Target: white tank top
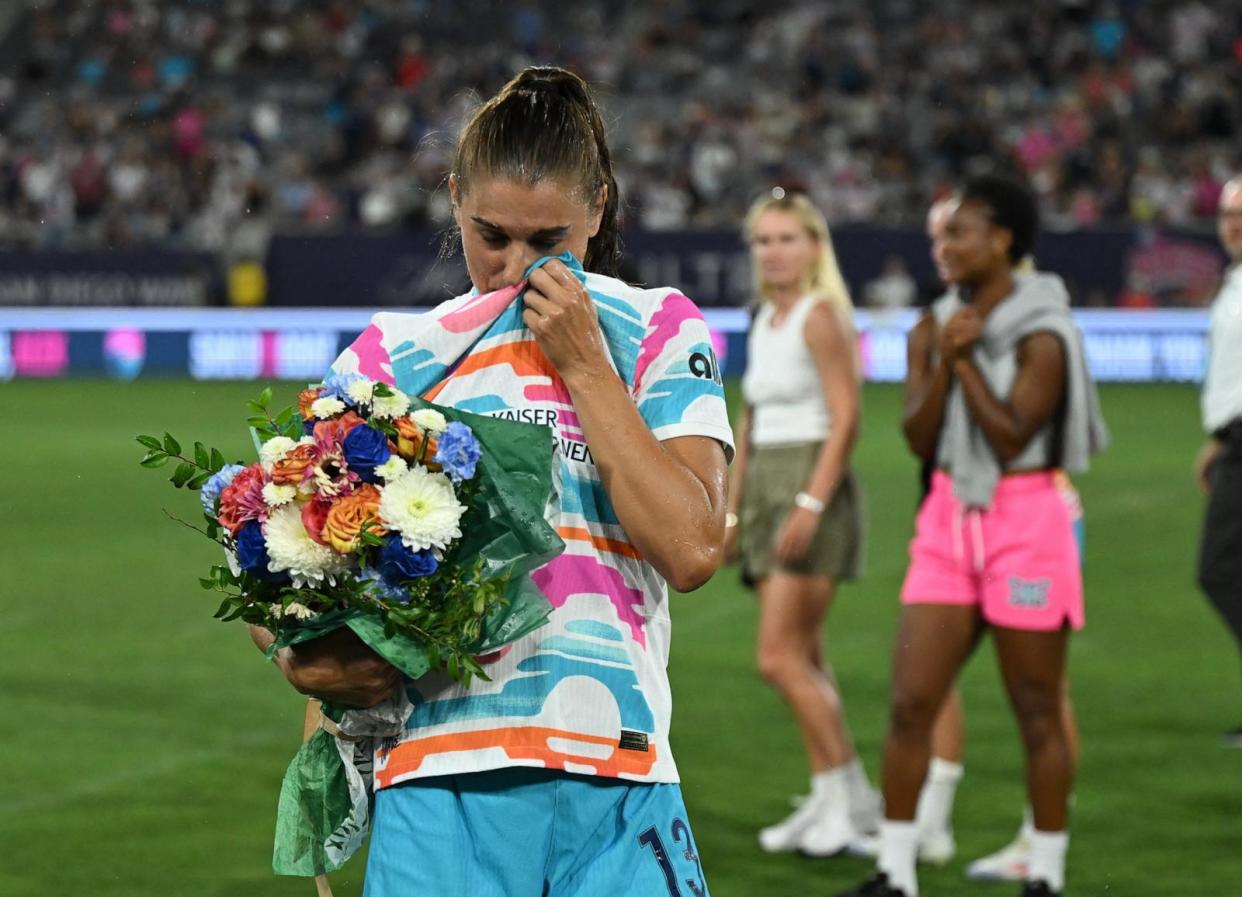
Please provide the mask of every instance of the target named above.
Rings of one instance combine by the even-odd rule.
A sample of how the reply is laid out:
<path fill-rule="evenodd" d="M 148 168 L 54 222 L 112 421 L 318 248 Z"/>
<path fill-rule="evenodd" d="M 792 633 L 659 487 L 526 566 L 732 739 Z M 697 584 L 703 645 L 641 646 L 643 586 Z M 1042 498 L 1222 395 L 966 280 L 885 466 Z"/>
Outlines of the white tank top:
<path fill-rule="evenodd" d="M 744 400 L 751 408 L 750 444 L 761 446 L 822 441 L 828 437 L 830 420 L 817 369 L 805 339 L 806 320 L 816 301 L 815 296 L 807 295 L 798 300 L 778 326 L 771 325 L 776 306 L 769 302 L 762 303 L 749 332 L 747 365 L 742 384 Z"/>

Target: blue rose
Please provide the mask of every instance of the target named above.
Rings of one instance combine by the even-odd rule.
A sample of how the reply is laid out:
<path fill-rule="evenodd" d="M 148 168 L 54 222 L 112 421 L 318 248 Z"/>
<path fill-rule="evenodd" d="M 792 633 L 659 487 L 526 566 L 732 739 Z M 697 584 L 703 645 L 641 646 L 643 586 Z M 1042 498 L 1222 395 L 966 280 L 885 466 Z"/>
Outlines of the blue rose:
<path fill-rule="evenodd" d="M 391 534 L 386 537 L 385 543 L 380 552 L 378 566 L 380 573 L 388 583 L 393 584 L 416 578 L 428 576 L 434 573 L 438 567 L 438 561 L 430 550 L 413 551 L 403 543 L 399 535 Z"/>
<path fill-rule="evenodd" d="M 389 460 L 391 453 L 386 435 L 366 425 L 353 427 L 343 441 L 343 453 L 346 464 L 350 470 L 356 473 L 366 482 L 378 482 L 379 478 L 374 469 Z"/>
<path fill-rule="evenodd" d="M 220 494 L 245 467 L 238 464 L 229 464 L 211 476 L 200 489 L 200 499 L 205 512 L 210 516 L 214 518 L 216 514 L 216 503 Z"/>
<path fill-rule="evenodd" d="M 438 447 L 434 459 L 455 482 L 472 478 L 475 474 L 476 466 L 481 454 L 480 444 L 469 427 L 457 421 L 448 424 L 444 431 L 438 438 Z"/>
<path fill-rule="evenodd" d="M 236 536 L 236 556 L 238 564 L 242 570 L 259 579 L 270 582 L 280 582 L 287 578 L 287 572 L 273 572 L 268 569 L 269 557 L 261 525 L 258 520 L 251 520 L 244 525 Z"/>

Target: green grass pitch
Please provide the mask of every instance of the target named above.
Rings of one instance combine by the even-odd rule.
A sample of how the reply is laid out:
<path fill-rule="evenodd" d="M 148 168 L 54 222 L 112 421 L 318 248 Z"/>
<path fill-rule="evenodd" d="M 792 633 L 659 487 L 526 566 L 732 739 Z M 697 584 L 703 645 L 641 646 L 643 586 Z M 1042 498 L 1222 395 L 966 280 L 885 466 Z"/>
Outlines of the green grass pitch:
<path fill-rule="evenodd" d="M 99 381 L 19 382 L 0 385 L 6 432 L 0 442 L 0 704 L 0 896 L 165 897 L 172 895 L 310 895 L 314 884 L 270 874 L 270 845 L 278 783 L 300 737 L 302 703 L 252 648 L 240 627 L 211 620 L 214 604 L 195 580 L 215 559 L 212 545 L 165 519 L 160 507 L 194 518 L 194 500 L 138 466 L 134 434 L 167 430 L 249 458 L 244 401 L 259 391 L 255 384 L 146 380 L 128 385 Z M 1074 640 L 1070 670 L 1085 743 L 1073 817 L 1068 893 L 1125 897 L 1242 893 L 1242 753 L 1218 746 L 1219 731 L 1242 720 L 1242 687 L 1235 650 L 1193 583 L 1193 561 L 1202 503 L 1189 474 L 1199 440 L 1196 393 L 1190 388 L 1111 386 L 1102 390 L 1115 445 L 1079 483 L 1087 510 L 1088 628 Z M 795 730 L 784 706 L 758 681 L 752 659 L 755 604 L 728 568 L 697 593 L 673 597 L 674 742 L 698 847 L 714 897 L 829 895 L 867 873 L 866 862 L 766 856 L 756 845 L 755 830 L 788 812 L 788 796 L 804 789 L 806 774 Z M 915 467 L 897 435 L 898 390 L 874 385 L 865 391 L 865 426 L 856 457 L 871 515 L 866 578 L 843 588 L 825 633 L 860 750 L 875 777 L 885 722 L 889 656 L 915 501 Z M 987 641 L 963 676 L 968 722 L 967 770 L 956 811 L 959 858 L 943 870 L 924 870 L 921 887 L 927 896 L 1016 894 L 1015 886 L 966 883 L 964 862 L 1009 840 L 1023 805 L 1019 748 Z M 337 897 L 360 894 L 362 857 L 333 878 Z"/>

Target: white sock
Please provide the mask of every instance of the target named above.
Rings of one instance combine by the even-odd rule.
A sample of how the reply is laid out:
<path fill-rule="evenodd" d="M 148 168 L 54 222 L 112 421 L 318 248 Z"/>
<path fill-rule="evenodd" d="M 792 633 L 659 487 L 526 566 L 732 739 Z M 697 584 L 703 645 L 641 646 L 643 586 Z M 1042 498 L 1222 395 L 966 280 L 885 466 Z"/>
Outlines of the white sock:
<path fill-rule="evenodd" d="M 864 766 L 860 758 L 856 756 L 846 767 L 847 773 L 849 799 L 851 808 L 869 808 L 877 806 L 874 790 L 869 780 Z"/>
<path fill-rule="evenodd" d="M 1022 823 L 1019 831 L 1018 838 L 1025 841 L 1029 844 L 1031 836 L 1035 831 L 1033 819 L 1033 812 L 1029 804 L 1024 807 Z"/>
<path fill-rule="evenodd" d="M 1055 832 L 1045 832 L 1033 830 L 1031 836 L 1030 858 L 1028 867 L 1027 881 L 1044 881 L 1055 891 L 1060 892 L 1064 889 L 1065 865 L 1069 836 L 1067 831 Z"/>
<path fill-rule="evenodd" d="M 849 798 L 849 781 L 850 769 L 848 765 L 844 765 L 811 775 L 811 795 L 813 799 L 847 806 Z"/>
<path fill-rule="evenodd" d="M 964 773 L 964 769 L 961 764 L 933 757 L 930 762 L 927 777 L 920 793 L 916 813 L 916 823 L 922 833 L 945 831 L 951 829 L 951 821 L 957 787 Z"/>
<path fill-rule="evenodd" d="M 880 825 L 880 841 L 877 868 L 887 874 L 890 885 L 903 891 L 910 897 L 918 897 L 918 888 L 915 867 L 919 837 L 919 831 L 916 822 L 895 821 L 885 820 Z"/>

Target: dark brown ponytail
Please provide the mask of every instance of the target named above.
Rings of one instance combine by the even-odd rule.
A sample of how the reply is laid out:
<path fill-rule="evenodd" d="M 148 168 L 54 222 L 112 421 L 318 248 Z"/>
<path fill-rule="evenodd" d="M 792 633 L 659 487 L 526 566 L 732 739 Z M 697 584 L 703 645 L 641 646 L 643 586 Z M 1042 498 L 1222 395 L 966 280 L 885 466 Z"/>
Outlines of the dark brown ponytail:
<path fill-rule="evenodd" d="M 608 189 L 598 233 L 589 242 L 584 264 L 586 270 L 615 277 L 620 262 L 620 196 L 613 172 L 603 119 L 586 83 L 575 74 L 557 67 L 531 66 L 519 73 L 494 97 L 479 107 L 460 134 L 453 169 L 461 195 L 469 190 L 472 182 L 483 176 L 502 177 L 530 185 L 551 177 L 575 184 L 583 200 L 593 208 L 601 186 Z"/>

